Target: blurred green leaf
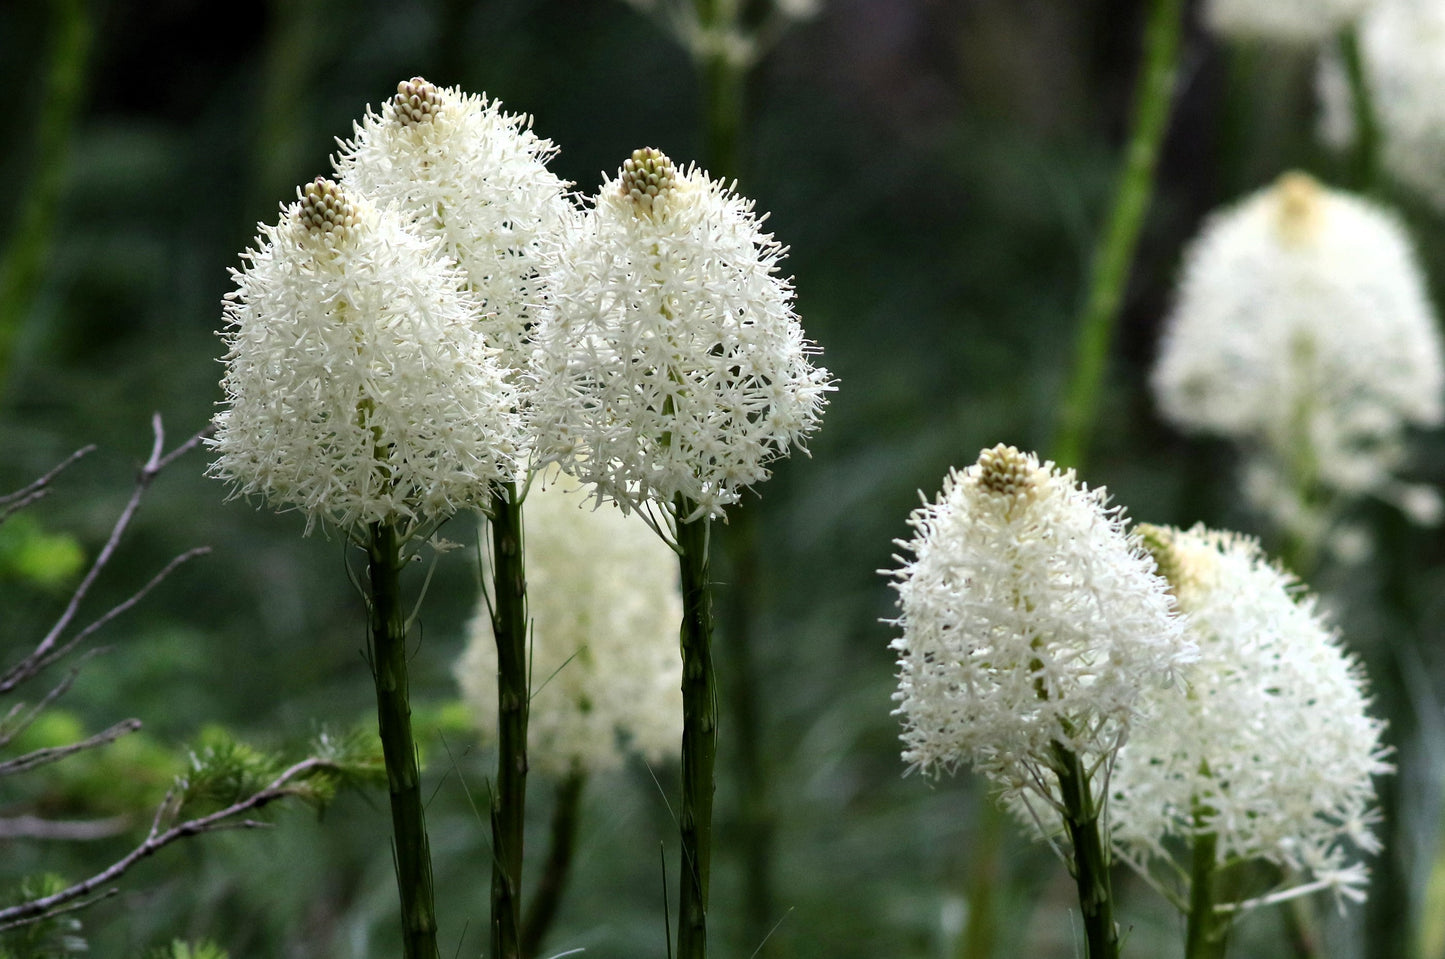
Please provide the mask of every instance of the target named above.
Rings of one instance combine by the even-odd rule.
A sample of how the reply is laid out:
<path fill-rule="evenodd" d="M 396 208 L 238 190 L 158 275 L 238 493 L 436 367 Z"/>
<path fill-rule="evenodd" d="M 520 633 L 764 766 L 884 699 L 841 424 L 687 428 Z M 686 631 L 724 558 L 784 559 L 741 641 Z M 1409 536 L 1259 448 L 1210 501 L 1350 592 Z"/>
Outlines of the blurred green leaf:
<path fill-rule="evenodd" d="M 0 527 L 0 579 L 15 579 L 32 584 L 51 592 L 60 592 L 73 582 L 85 563 L 85 553 L 77 539 L 69 533 L 50 533 L 32 516 L 21 513 L 9 517 Z"/>

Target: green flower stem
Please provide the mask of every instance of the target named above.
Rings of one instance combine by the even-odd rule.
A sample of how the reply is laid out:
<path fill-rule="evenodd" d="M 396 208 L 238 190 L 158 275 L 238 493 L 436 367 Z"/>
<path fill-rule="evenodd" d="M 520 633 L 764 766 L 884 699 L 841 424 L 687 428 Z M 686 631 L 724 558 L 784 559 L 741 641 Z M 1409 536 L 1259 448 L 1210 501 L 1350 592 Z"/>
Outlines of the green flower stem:
<path fill-rule="evenodd" d="M 1054 459 L 1064 467 L 1081 468 L 1092 437 L 1110 344 L 1128 279 L 1129 270 L 1152 192 L 1159 153 L 1168 124 L 1181 36 L 1183 0 L 1150 0 L 1145 36 L 1145 61 L 1135 96 L 1133 124 L 1124 165 L 1111 212 L 1093 259 L 1091 278 L 1077 336 L 1073 374 L 1064 399 Z"/>
<path fill-rule="evenodd" d="M 732 507 L 722 555 L 726 588 L 719 598 L 723 604 L 723 639 L 729 651 L 729 669 L 720 677 L 726 702 L 730 734 L 730 774 L 735 777 L 739 807 L 733 824 L 742 861 L 747 940 L 760 944 L 758 956 L 767 956 L 768 934 L 776 920 L 772 889 L 772 853 L 776 816 L 766 768 L 763 728 L 764 723 L 763 682 L 756 655 L 757 635 L 756 601 L 759 588 L 757 537 L 762 500 Z"/>
<path fill-rule="evenodd" d="M 420 787 L 417 750 L 411 727 L 408 685 L 408 656 L 406 638 L 406 616 L 400 594 L 401 546 L 395 527 L 383 522 L 370 525 L 368 549 L 370 586 L 371 663 L 377 695 L 378 723 L 389 787 L 393 826 L 394 854 L 403 929 L 403 955 L 408 959 L 437 959 L 438 953 L 431 862 Z"/>
<path fill-rule="evenodd" d="M 86 84 L 94 30 L 87 0 L 50 0 L 52 32 L 43 90 L 37 101 L 45 106 L 30 113 L 35 127 L 35 154 L 32 160 L 32 180 L 15 191 L 21 199 L 13 232 L 0 257 L 0 384 L 5 379 L 29 307 L 44 277 L 67 169 L 65 162 Z"/>
<path fill-rule="evenodd" d="M 526 778 L 528 770 L 527 739 L 530 688 L 527 667 L 528 621 L 523 546 L 522 507 L 515 482 L 494 485 L 489 506 L 494 568 L 492 623 L 498 654 L 498 769 L 492 792 L 491 815 L 493 845 L 491 899 L 491 957 L 498 959 L 521 959 L 522 955 L 521 887 L 523 866 Z"/>
<path fill-rule="evenodd" d="M 727 588 L 719 598 L 724 604 L 724 638 L 730 651 L 730 670 L 721 678 L 730 731 L 730 772 L 737 780 L 739 803 L 736 822 L 730 824 L 738 833 L 737 848 L 742 860 L 747 940 L 760 943 L 758 956 L 768 955 L 769 932 L 776 919 L 772 887 L 772 852 L 776 815 L 765 769 L 766 757 L 763 747 L 763 707 L 757 661 L 757 543 L 762 501 L 732 507 L 721 562 Z M 740 179 L 743 171 L 743 141 L 748 74 L 753 63 L 719 52 L 698 59 L 697 66 L 701 88 L 706 169 L 723 181 Z M 735 0 L 694 0 L 700 23 L 720 36 L 738 28 L 739 9 Z"/>
<path fill-rule="evenodd" d="M 1192 852 L 1189 906 L 1186 929 L 1185 959 L 1223 959 L 1226 953 L 1229 918 L 1218 913 L 1215 908 L 1217 861 L 1217 833 L 1196 831 Z M 1195 812 L 1195 828 L 1200 831 L 1210 811 L 1200 806 Z"/>
<path fill-rule="evenodd" d="M 1356 191 L 1366 193 L 1373 191 L 1377 184 L 1381 136 L 1367 78 L 1356 25 L 1351 25 L 1342 32 L 1339 38 L 1340 50 L 1349 85 L 1355 136 L 1353 153 L 1351 157 L 1351 180 Z"/>
<path fill-rule="evenodd" d="M 1118 959 L 1119 949 L 1118 931 L 1113 916 L 1113 902 L 1108 854 L 1099 825 L 1100 810 L 1091 792 L 1091 785 L 1078 754 L 1056 742 L 1052 746 L 1054 761 L 1053 768 L 1058 778 L 1066 827 L 1071 841 L 1073 866 L 1087 945 L 1086 959 Z"/>
<path fill-rule="evenodd" d="M 586 781 L 586 774 L 575 767 L 558 785 L 550 828 L 550 843 L 542 874 L 526 911 L 521 933 L 522 953 L 526 958 L 540 955 L 540 947 L 556 915 L 568 878 L 577 834 L 581 799 Z"/>
<path fill-rule="evenodd" d="M 717 729 L 717 695 L 711 652 L 713 625 L 708 558 L 710 519 L 684 520 L 695 505 L 680 495 L 675 502 L 683 600 L 683 620 L 680 631 L 683 672 L 682 683 L 684 722 L 681 763 L 682 791 L 680 822 L 682 869 L 679 911 L 677 959 L 706 959 L 706 914 L 709 886 Z"/>

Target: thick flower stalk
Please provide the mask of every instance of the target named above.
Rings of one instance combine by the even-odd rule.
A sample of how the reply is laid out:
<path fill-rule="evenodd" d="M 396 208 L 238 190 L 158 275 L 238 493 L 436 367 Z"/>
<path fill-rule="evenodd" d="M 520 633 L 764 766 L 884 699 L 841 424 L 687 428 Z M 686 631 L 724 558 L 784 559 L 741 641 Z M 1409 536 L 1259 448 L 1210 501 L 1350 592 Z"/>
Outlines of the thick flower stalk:
<path fill-rule="evenodd" d="M 1297 46 L 1312 46 L 1328 41 L 1376 4 L 1379 0 L 1206 0 L 1203 19 L 1209 30 L 1219 36 L 1236 40 L 1258 40 Z"/>
<path fill-rule="evenodd" d="M 1362 199 L 1325 188 L 1304 174 L 1290 173 L 1274 185 L 1213 216 L 1189 247 L 1175 305 L 1167 321 L 1151 384 L 1164 417 L 1185 430 L 1224 436 L 1245 447 L 1247 495 L 1290 536 L 1302 544 L 1305 559 L 1323 544 L 1339 508 L 1353 498 L 1375 496 L 1397 504 L 1418 521 L 1431 522 L 1440 510 L 1434 490 L 1405 484 L 1395 475 L 1405 458 L 1407 429 L 1439 425 L 1445 417 L 1445 372 L 1440 339 L 1419 266 L 1401 226 L 1389 213 Z"/>
<path fill-rule="evenodd" d="M 1323 889 L 1362 901 L 1367 876 L 1359 854 L 1379 851 L 1371 829 L 1375 792 L 1371 778 L 1390 771 L 1381 741 L 1383 723 L 1369 716 L 1363 671 L 1295 578 L 1268 561 L 1255 540 L 1198 526 L 1189 530 L 1142 526 L 1144 538 L 1173 590 L 1201 656 L 1185 671 L 1186 687 L 1149 689 L 1141 705 L 1146 714 L 1118 755 L 1112 780 L 1113 839 L 1121 855 L 1188 913 L 1189 957 L 1222 956 L 1229 923 L 1245 909 Z M 1225 899 L 1226 878 L 1251 860 L 1272 863 L 1286 873 L 1286 885 L 1244 902 Z M 1177 890 L 1152 867 L 1173 862 L 1164 875 L 1191 877 Z"/>
<path fill-rule="evenodd" d="M 406 959 L 435 959 L 437 947 L 430 858 L 408 695 L 407 615 L 399 584 L 409 542 L 426 535 L 458 509 L 484 501 L 489 485 L 512 472 L 518 423 L 515 393 L 478 330 L 479 307 L 437 241 L 411 234 L 390 208 L 382 210 L 320 178 L 308 185 L 275 226 L 265 227 L 226 301 L 225 407 L 216 415 L 212 474 L 230 482 L 236 495 L 258 494 L 277 507 L 304 510 L 309 531 L 318 519 L 332 522 L 367 552 L 372 667 L 390 796 Z"/>
<path fill-rule="evenodd" d="M 1117 955 L 1117 932 L 1112 921 L 1102 791 L 1113 757 L 1133 726 L 1144 691 L 1170 683 L 1175 671 L 1193 657 L 1163 580 L 1156 575 L 1137 535 L 1127 531 L 1121 508 L 1108 506 L 1106 491 L 1076 485 L 1074 474 L 1003 445 L 982 452 L 976 464 L 946 477 L 941 494 L 909 517 L 916 536 L 900 545 L 914 555 L 888 574 L 897 579 L 900 637 L 891 644 L 899 656 L 898 709 L 903 726 L 904 760 L 912 769 L 939 772 L 967 763 L 992 780 L 1005 801 L 1029 814 L 1046 834 L 1064 826 L 1070 838 L 1069 865 L 1077 880 L 1091 959 Z"/>
<path fill-rule="evenodd" d="M 1445 0 L 1376 0 L 1356 25 L 1359 76 L 1352 85 L 1348 59 L 1338 56 L 1321 58 L 1317 81 L 1322 107 L 1320 129 L 1323 140 L 1335 147 L 1349 146 L 1362 136 L 1357 100 L 1361 89 L 1368 91 L 1371 119 L 1378 128 L 1380 163 L 1385 172 L 1441 209 L 1445 207 L 1445 104 L 1438 92 L 1445 83 Z M 1365 127 L 1364 136 L 1373 136 L 1376 131 Z"/>
<path fill-rule="evenodd" d="M 589 775 L 614 770 L 632 750 L 655 763 L 674 753 L 681 731 L 681 671 L 676 632 L 682 609 L 675 555 L 638 516 L 625 516 L 611 503 L 590 509 L 584 491 L 573 478 L 556 474 L 536 480 L 526 500 L 528 523 L 525 547 L 532 621 L 529 756 L 533 768 L 560 779 L 577 769 Z M 468 626 L 469 644 L 455 671 L 485 741 L 496 742 L 496 649 L 489 610 L 484 602 Z"/>
<path fill-rule="evenodd" d="M 568 185 L 545 168 L 556 147 L 532 132 L 528 116 L 503 113 L 501 103 L 415 78 L 399 83 L 395 95 L 357 124 L 353 139 L 344 143 L 335 164 L 344 184 L 401 210 L 413 230 L 439 239 L 465 275 L 467 289 L 481 300 L 484 333 L 500 350 L 510 381 L 520 389 L 519 403 L 525 408 L 530 383 L 531 333 L 546 294 L 541 278 L 544 265 L 554 258 L 575 210 L 566 193 Z M 492 952 L 503 959 L 518 954 L 527 757 L 527 606 L 525 569 L 522 562 L 523 522 L 518 482 L 511 477 L 493 486 L 488 507 L 493 545 L 493 615 L 499 663 L 495 675 L 501 739 L 493 802 Z"/>
<path fill-rule="evenodd" d="M 792 287 L 776 273 L 784 250 L 761 227 L 750 203 L 696 169 L 679 170 L 660 151 L 645 149 L 633 152 L 616 179 L 607 179 L 557 267 L 547 277 L 552 309 L 538 329 L 536 363 L 539 382 L 531 411 L 544 455 L 596 489 L 596 497 L 643 513 L 679 554 L 682 585 L 683 734 L 680 827 L 683 861 L 678 930 L 679 959 L 705 957 L 717 727 L 716 681 L 711 659 L 712 605 L 708 559 L 710 520 L 738 501 L 744 488 L 767 478 L 769 462 L 799 445 L 817 427 L 830 383 L 828 372 L 809 363 L 816 350 L 805 338 L 792 306 Z"/>
<path fill-rule="evenodd" d="M 628 752 L 637 752 L 654 764 L 675 755 L 682 730 L 681 664 L 676 637 L 682 608 L 675 555 L 637 515 L 625 516 L 611 503 L 589 510 L 580 486 L 570 477 L 552 475 L 534 485 L 527 497 L 526 563 L 533 630 L 529 645 L 531 676 L 528 755 L 532 768 L 550 775 L 558 784 L 551 848 L 521 929 L 521 954 L 535 956 L 559 902 L 567 876 L 583 786 L 589 777 L 618 767 Z M 485 602 L 471 621 L 468 646 L 456 669 L 457 678 L 485 741 L 497 741 L 497 649 L 491 612 Z"/>

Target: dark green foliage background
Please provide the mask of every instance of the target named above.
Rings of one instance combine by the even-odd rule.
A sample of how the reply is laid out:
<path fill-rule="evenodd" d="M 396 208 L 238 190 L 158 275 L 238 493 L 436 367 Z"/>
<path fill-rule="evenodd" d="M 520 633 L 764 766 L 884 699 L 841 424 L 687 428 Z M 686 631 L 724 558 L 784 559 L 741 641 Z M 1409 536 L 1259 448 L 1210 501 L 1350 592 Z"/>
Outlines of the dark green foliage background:
<path fill-rule="evenodd" d="M 713 920 L 717 956 L 948 957 L 969 884 L 985 876 L 995 910 L 996 956 L 1074 956 L 1071 889 L 1056 862 L 988 808 L 974 779 L 903 777 L 892 710 L 891 595 L 882 576 L 919 494 L 999 440 L 1047 454 L 1093 241 L 1111 193 L 1138 55 L 1141 4 L 1127 0 L 825 0 L 821 16 L 792 30 L 752 76 L 741 182 L 790 252 L 801 317 L 840 384 L 809 457 L 793 457 L 747 506 L 761 521 L 759 688 L 776 822 L 774 933 L 764 946 L 743 923 L 725 717 Z M 654 22 L 613 0 L 95 2 L 83 5 L 95 37 L 52 218 L 39 282 L 12 316 L 18 348 L 0 386 L 0 490 L 17 489 L 85 442 L 101 444 L 32 514 L 50 531 L 70 531 L 93 556 L 148 448 L 150 412 L 160 411 L 175 441 L 204 426 L 218 399 L 220 301 L 258 220 L 273 221 L 298 184 L 329 171 L 328 155 L 364 110 L 412 74 L 500 98 L 562 147 L 553 167 L 586 194 L 636 146 L 657 145 L 682 162 L 701 154 L 698 80 L 686 55 Z M 103 635 L 108 647 L 63 702 L 90 730 L 136 715 L 155 744 L 178 754 L 213 723 L 261 745 L 300 744 L 318 729 L 370 721 L 363 611 L 344 569 L 359 562 L 333 537 L 301 538 L 302 519 L 231 501 L 194 454 L 164 474 L 89 609 L 107 609 L 178 551 L 204 543 L 214 548 Z M 1156 419 L 1144 383 L 1183 243 L 1210 209 L 1298 165 L 1337 183 L 1345 165 L 1314 145 L 1310 63 L 1271 51 L 1224 48 L 1196 28 L 1192 11 L 1172 130 L 1125 308 L 1088 483 L 1107 486 L 1137 519 L 1260 530 L 1234 499 L 1229 448 L 1179 437 Z M 302 811 L 281 815 L 273 832 L 217 835 L 165 851 L 83 918 L 94 956 L 139 956 L 176 938 L 211 938 L 237 956 L 383 957 L 398 953 L 384 794 L 346 796 L 320 820 Z M 1409 940 L 1433 858 L 1440 754 L 1442 537 L 1369 507 L 1381 539 L 1376 563 L 1319 582 L 1372 671 L 1408 774 L 1399 781 L 1405 820 L 1391 842 L 1392 879 L 1367 922 Z M 413 682 L 424 725 L 443 951 L 477 956 L 485 943 L 488 866 L 484 802 L 491 758 L 443 714 L 457 694 L 449 675 L 478 586 L 474 553 L 443 556 L 426 605 Z M 590 786 L 574 883 L 551 946 L 599 956 L 664 956 L 663 864 L 672 898 L 678 865 L 670 813 L 677 771 L 638 767 Z M 7 250 L 37 175 L 34 141 L 55 2 L 0 5 L 0 183 L 0 234 Z M 0 880 L 48 870 L 79 878 L 125 849 L 131 835 L 87 846 L 0 842 Z M 0 785 L 0 815 L 64 791 L 72 815 L 101 814 L 143 774 L 119 762 L 78 790 L 56 780 Z M 1121 876 L 1126 955 L 1179 955 L 1179 923 L 1145 888 Z M 39 636 L 64 594 L 0 580 L 0 646 L 8 663 Z M 1400 197 L 1437 289 L 1445 278 L 1445 220 Z M 1320 909 L 1334 957 L 1359 954 L 1365 913 Z M 1280 955 L 1273 918 L 1245 922 L 1234 955 Z M 1422 436 L 1416 477 L 1445 480 L 1445 446 Z M 536 779 L 533 857 L 541 853 L 550 788 Z M 475 522 L 462 516 L 443 535 L 474 546 Z M 730 669 L 725 622 L 716 659 Z"/>

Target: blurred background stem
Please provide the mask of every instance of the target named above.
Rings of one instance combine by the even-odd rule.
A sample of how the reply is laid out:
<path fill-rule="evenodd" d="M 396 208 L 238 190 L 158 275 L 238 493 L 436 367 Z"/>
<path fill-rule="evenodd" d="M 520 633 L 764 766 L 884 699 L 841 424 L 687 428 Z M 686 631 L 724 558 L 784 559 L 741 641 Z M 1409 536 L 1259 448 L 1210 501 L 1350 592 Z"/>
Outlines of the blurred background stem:
<path fill-rule="evenodd" d="M 400 591 L 400 571 L 404 562 L 397 530 L 387 523 L 371 524 L 368 551 L 369 558 L 372 665 L 377 697 L 378 723 L 388 780 L 393 828 L 395 869 L 401 910 L 405 959 L 438 959 L 431 859 L 420 790 L 418 756 L 411 723 L 405 614 Z"/>
<path fill-rule="evenodd" d="M 1111 209 L 1093 257 L 1084 308 L 1079 320 L 1073 370 L 1060 411 L 1060 423 L 1052 457 L 1063 467 L 1082 468 L 1091 443 L 1111 341 L 1125 293 L 1132 259 L 1153 191 L 1156 169 L 1170 114 L 1182 29 L 1183 0 L 1149 0 L 1144 39 L 1144 61 L 1136 89 L 1131 129 L 1122 170 Z"/>
<path fill-rule="evenodd" d="M 1351 25 L 1342 32 L 1339 38 L 1339 47 L 1349 86 L 1354 133 L 1353 151 L 1351 157 L 1351 186 L 1356 192 L 1371 193 L 1377 187 L 1380 145 L 1380 133 L 1360 45 L 1357 25 Z"/>
<path fill-rule="evenodd" d="M 492 848 L 491 923 L 491 956 L 497 959 L 519 959 L 522 955 L 521 883 L 523 870 L 526 781 L 528 768 L 527 737 L 530 692 L 527 671 L 527 614 L 522 507 L 516 483 L 493 485 L 490 508 L 494 574 L 492 620 L 498 655 L 498 767 L 491 800 Z"/>
<path fill-rule="evenodd" d="M 758 543 L 762 501 L 757 499 L 730 508 L 729 535 L 720 541 L 722 632 L 729 650 L 727 667 L 719 677 L 728 711 L 730 734 L 726 756 L 738 797 L 734 825 L 743 874 L 744 942 L 766 957 L 768 936 L 777 918 L 774 914 L 772 880 L 776 816 L 766 769 L 762 683 L 758 659 Z M 696 58 L 701 93 L 705 168 L 721 182 L 740 181 L 744 176 L 743 149 L 747 80 L 755 56 L 743 61 L 729 54 L 727 44 L 717 43 Z M 737 0 L 696 0 L 694 8 L 704 35 L 722 36 L 747 27 L 741 23 Z"/>
<path fill-rule="evenodd" d="M 526 910 L 521 933 L 521 952 L 529 959 L 540 955 L 540 948 L 556 915 L 566 886 L 576 842 L 581 801 L 587 778 L 586 773 L 575 767 L 557 786 L 550 828 L 550 839 L 541 877 Z"/>
<path fill-rule="evenodd" d="M 29 184 L 10 188 L 23 198 L 9 239 L 0 255 L 0 398 L 30 309 L 41 284 L 49 255 L 59 201 L 63 193 L 75 119 L 83 99 L 94 32 L 86 0 L 50 0 L 51 30 L 43 92 L 35 101 L 42 106 L 28 114 L 35 119 L 35 144 Z"/>

